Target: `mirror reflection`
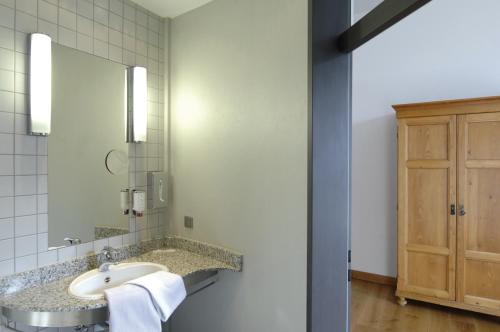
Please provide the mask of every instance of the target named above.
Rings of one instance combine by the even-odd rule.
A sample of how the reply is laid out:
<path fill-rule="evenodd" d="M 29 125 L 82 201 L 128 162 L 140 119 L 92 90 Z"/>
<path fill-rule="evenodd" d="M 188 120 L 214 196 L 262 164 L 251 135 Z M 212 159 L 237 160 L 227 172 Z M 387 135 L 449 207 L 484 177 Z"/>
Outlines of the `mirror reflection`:
<path fill-rule="evenodd" d="M 49 157 L 48 161 L 49 173 L 48 181 L 49 247 L 68 245 L 72 241 L 88 242 L 97 239 L 128 233 L 128 216 L 123 214 L 120 208 L 120 191 L 128 187 L 128 149 L 126 141 L 126 119 L 125 104 L 126 66 L 59 45 L 52 44 L 53 61 L 52 70 L 52 131 L 48 139 Z"/>

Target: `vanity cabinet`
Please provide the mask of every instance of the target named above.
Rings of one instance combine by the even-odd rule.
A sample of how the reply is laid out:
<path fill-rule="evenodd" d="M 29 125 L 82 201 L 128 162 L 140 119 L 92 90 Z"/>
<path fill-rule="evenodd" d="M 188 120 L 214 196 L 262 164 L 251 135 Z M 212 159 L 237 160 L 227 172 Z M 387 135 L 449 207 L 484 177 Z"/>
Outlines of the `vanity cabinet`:
<path fill-rule="evenodd" d="M 401 305 L 406 305 L 406 299 L 413 299 L 500 316 L 500 97 L 484 98 L 403 105 L 394 106 L 397 116 L 398 130 L 398 261 L 397 296 Z"/>

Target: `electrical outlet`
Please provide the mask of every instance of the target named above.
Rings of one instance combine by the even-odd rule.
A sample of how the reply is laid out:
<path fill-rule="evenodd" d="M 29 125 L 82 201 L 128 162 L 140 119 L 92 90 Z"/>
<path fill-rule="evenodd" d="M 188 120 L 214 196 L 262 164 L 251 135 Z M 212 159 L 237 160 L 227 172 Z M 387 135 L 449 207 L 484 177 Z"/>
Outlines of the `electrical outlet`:
<path fill-rule="evenodd" d="M 190 229 L 194 228 L 194 218 L 189 216 L 185 216 L 184 219 L 184 224 L 185 228 L 192 228 Z"/>

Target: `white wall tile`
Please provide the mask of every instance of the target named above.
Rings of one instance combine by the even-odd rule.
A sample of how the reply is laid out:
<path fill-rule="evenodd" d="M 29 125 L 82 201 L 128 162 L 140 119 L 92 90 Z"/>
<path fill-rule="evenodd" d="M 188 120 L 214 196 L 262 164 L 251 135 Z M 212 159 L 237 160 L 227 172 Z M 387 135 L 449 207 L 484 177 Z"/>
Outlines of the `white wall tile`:
<path fill-rule="evenodd" d="M 31 236 L 27 236 L 17 237 L 15 240 L 15 255 L 16 257 L 20 257 L 38 253 L 37 252 L 37 236 L 35 235 L 29 235 Z"/>
<path fill-rule="evenodd" d="M 122 48 L 113 45 L 109 45 L 109 59 L 113 61 L 121 63 L 123 58 L 123 52 Z"/>
<path fill-rule="evenodd" d="M 136 25 L 136 38 L 145 42 L 147 42 L 148 38 L 148 32 L 146 28 L 139 25 Z"/>
<path fill-rule="evenodd" d="M 123 16 L 123 2 L 119 0 L 110 0 L 110 11 L 118 15 Z"/>
<path fill-rule="evenodd" d="M 0 261 L 0 277 L 12 274 L 15 272 L 14 261 L 13 259 L 9 259 L 9 260 Z"/>
<path fill-rule="evenodd" d="M 71 30 L 61 26 L 59 26 L 58 33 L 58 40 L 60 44 L 69 47 L 76 48 L 76 31 Z"/>
<path fill-rule="evenodd" d="M 120 47 L 123 45 L 123 37 L 121 32 L 111 29 L 109 29 L 109 42 L 114 45 Z"/>
<path fill-rule="evenodd" d="M 37 137 L 37 154 L 40 156 L 46 156 L 48 153 L 48 138 L 46 137 Z"/>
<path fill-rule="evenodd" d="M 24 236 L 33 235 L 37 233 L 37 216 L 35 215 L 29 215 L 31 216 L 16 217 L 15 220 L 15 237 L 19 237 Z"/>
<path fill-rule="evenodd" d="M 77 11 L 77 1 L 75 0 L 60 0 L 59 3 L 60 7 L 70 11 L 75 12 Z"/>
<path fill-rule="evenodd" d="M 51 251 L 42 252 L 38 254 L 38 266 L 40 266 L 40 267 L 54 264 L 58 262 L 57 250 L 49 250 Z"/>
<path fill-rule="evenodd" d="M 48 250 L 48 233 L 39 233 L 37 236 L 38 253 L 39 252 L 44 252 Z"/>
<path fill-rule="evenodd" d="M 0 197 L 10 196 L 14 196 L 14 177 L 12 176 L 0 176 Z"/>
<path fill-rule="evenodd" d="M 37 31 L 37 19 L 35 16 L 29 15 L 23 12 L 17 11 L 16 12 L 16 30 L 19 31 L 26 33 L 31 33 Z"/>
<path fill-rule="evenodd" d="M 93 52 L 93 40 L 91 36 L 85 34 L 77 33 L 77 49 L 82 50 L 80 51 L 86 52 L 92 54 Z"/>
<path fill-rule="evenodd" d="M 120 236 L 117 236 L 109 238 L 109 246 L 111 246 L 113 248 L 118 248 L 122 247 L 123 243 L 123 238 L 120 234 Z"/>
<path fill-rule="evenodd" d="M 0 90 L 13 91 L 14 91 L 14 72 L 12 71 L 4 70 L 0 70 Z"/>
<path fill-rule="evenodd" d="M 24 12 L 31 15 L 36 16 L 37 14 L 37 0 L 16 0 L 16 9 Z"/>
<path fill-rule="evenodd" d="M 13 29 L 14 27 L 14 23 L 15 11 L 11 8 L 1 5 L 0 6 L 0 25 L 9 28 Z"/>
<path fill-rule="evenodd" d="M 57 24 L 43 20 L 39 19 L 38 22 L 38 32 L 43 33 L 49 35 L 52 39 L 53 42 L 58 42 L 58 28 Z"/>
<path fill-rule="evenodd" d="M 108 58 L 108 49 L 109 45 L 105 42 L 101 41 L 97 39 L 94 39 L 94 55 L 96 55 L 104 58 Z"/>
<path fill-rule="evenodd" d="M 128 3 L 124 3 L 124 17 L 128 20 L 134 22 L 135 22 L 135 14 L 136 10 L 134 6 L 132 4 Z"/>
<path fill-rule="evenodd" d="M 139 9 L 137 9 L 136 14 L 136 23 L 143 26 L 143 27 L 147 27 L 147 14 L 141 10 Z"/>
<path fill-rule="evenodd" d="M 37 265 L 37 257 L 36 253 L 31 255 L 20 257 L 16 257 L 15 262 L 15 269 L 16 273 L 24 272 L 25 271 L 36 269 Z"/>
<path fill-rule="evenodd" d="M 39 0 L 38 5 L 39 13 L 38 17 L 49 22 L 51 22 L 57 24 L 58 20 L 58 7 L 43 0 Z"/>
<path fill-rule="evenodd" d="M 1 4 L 10 8 L 15 8 L 15 0 L 0 0 L 0 4 Z"/>
<path fill-rule="evenodd" d="M 77 0 L 77 11 L 78 15 L 80 15 L 92 20 L 93 18 L 93 5 L 92 1 L 82 0 Z"/>
<path fill-rule="evenodd" d="M 87 242 L 89 243 L 84 243 L 76 246 L 76 253 L 77 257 L 81 257 L 94 253 L 94 251 L 93 242 Z"/>
<path fill-rule="evenodd" d="M 22 73 L 15 73 L 15 92 L 20 93 L 24 93 L 24 94 L 28 92 L 28 85 L 27 87 L 28 82 L 27 75 Z"/>
<path fill-rule="evenodd" d="M 77 20 L 77 29 L 78 33 L 84 34 L 89 36 L 92 37 L 93 35 L 93 21 L 83 16 L 78 15 Z"/>
<path fill-rule="evenodd" d="M 36 137 L 34 136 L 22 135 L 15 135 L 15 148 L 16 154 L 27 155 L 36 155 Z"/>
<path fill-rule="evenodd" d="M 14 159 L 13 155 L 0 155 L 0 176 L 10 175 L 14 175 Z"/>
<path fill-rule="evenodd" d="M 38 214 L 37 216 L 38 232 L 48 232 L 48 214 Z"/>
<path fill-rule="evenodd" d="M 0 218 L 6 218 L 13 217 L 14 215 L 14 197 L 0 197 Z"/>
<path fill-rule="evenodd" d="M 32 215 L 37 213 L 37 200 L 35 195 L 30 195 L 32 196 L 16 196 L 15 199 L 15 216 L 21 216 Z"/>
<path fill-rule="evenodd" d="M 97 6 L 94 6 L 94 21 L 95 21 L 101 24 L 108 26 L 109 22 L 109 13 L 107 10 Z"/>
<path fill-rule="evenodd" d="M 109 9 L 109 0 L 94 0 L 94 4 L 100 7 L 105 9 Z"/>
<path fill-rule="evenodd" d="M 59 19 L 58 23 L 59 25 L 69 29 L 77 31 L 76 30 L 76 15 L 75 13 L 65 9 L 60 8 L 59 11 Z"/>
<path fill-rule="evenodd" d="M 15 179 L 15 195 L 33 195 L 37 193 L 37 178 L 34 174 L 33 176 L 16 176 Z"/>
<path fill-rule="evenodd" d="M 20 93 L 16 93 L 14 94 L 15 102 L 15 111 L 16 113 L 25 114 L 27 115 L 28 113 L 28 109 L 27 104 L 28 106 L 27 99 L 28 99 L 27 95 Z"/>
<path fill-rule="evenodd" d="M 37 159 L 36 164 L 37 162 L 37 174 L 41 175 L 42 174 L 47 174 L 48 168 L 48 160 L 47 156 L 38 156 Z"/>
<path fill-rule="evenodd" d="M 14 219 L 12 218 L 6 218 L 4 219 L 0 219 L 0 240 L 8 239 L 14 237 Z"/>
<path fill-rule="evenodd" d="M 15 133 L 18 134 L 27 134 L 28 130 L 28 116 L 24 114 L 15 114 Z"/>
<path fill-rule="evenodd" d="M 0 48 L 0 69 L 3 69 L 13 71 L 15 68 L 15 59 L 14 52 L 13 50 L 3 49 Z M 0 21 L 1 23 L 1 19 L 0 17 Z"/>
<path fill-rule="evenodd" d="M 14 257 L 14 239 L 8 239 L 4 240 L 0 240 L 0 261 L 10 259 Z"/>
<path fill-rule="evenodd" d="M 13 50 L 14 48 L 14 30 L 0 26 L 0 47 Z"/>
<path fill-rule="evenodd" d="M 44 194 L 48 193 L 48 176 L 46 175 L 39 175 L 37 178 L 37 194 Z"/>
<path fill-rule="evenodd" d="M 124 20 L 123 25 L 123 32 L 128 35 L 130 36 L 135 37 L 136 25 L 134 22 L 128 20 Z"/>
<path fill-rule="evenodd" d="M 15 174 L 18 175 L 35 175 L 37 170 L 37 157 L 35 156 L 30 156 L 16 155 L 15 158 Z"/>
<path fill-rule="evenodd" d="M 108 40 L 108 27 L 99 23 L 95 22 L 94 23 L 94 38 L 98 39 L 104 42 L 107 42 Z"/>
<path fill-rule="evenodd" d="M 105 238 L 107 239 L 102 239 L 94 241 L 94 249 L 96 253 L 97 253 L 101 252 L 104 248 L 105 246 L 109 246 L 109 239 Z"/>
<path fill-rule="evenodd" d="M 15 96 L 13 92 L 5 91 L 0 91 L 0 111 L 13 113 L 15 107 L 14 103 L 15 99 L 14 96 Z"/>
<path fill-rule="evenodd" d="M 48 213 L 48 195 L 46 194 L 42 194 L 37 196 L 38 202 L 37 200 L 38 206 L 38 213 L 42 213 L 43 214 Z"/>
<path fill-rule="evenodd" d="M 71 247 L 67 247 L 59 249 L 58 250 L 58 261 L 61 262 L 68 261 L 73 259 L 76 258 L 76 246 L 69 246 Z"/>
<path fill-rule="evenodd" d="M 15 48 L 16 52 L 19 52 L 27 54 L 28 52 L 28 45 L 29 37 L 27 33 L 20 31 L 16 31 L 15 34 Z"/>
<path fill-rule="evenodd" d="M 113 13 L 109 13 L 109 26 L 110 28 L 121 32 L 122 30 L 123 32 L 123 21 L 124 21 L 122 17 Z"/>

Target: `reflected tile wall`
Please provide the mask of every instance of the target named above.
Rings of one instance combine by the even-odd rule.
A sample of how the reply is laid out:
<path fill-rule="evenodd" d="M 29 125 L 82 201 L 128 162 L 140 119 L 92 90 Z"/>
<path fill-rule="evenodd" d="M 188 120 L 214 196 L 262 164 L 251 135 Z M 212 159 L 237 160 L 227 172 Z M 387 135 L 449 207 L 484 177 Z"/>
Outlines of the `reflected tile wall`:
<path fill-rule="evenodd" d="M 29 110 L 27 100 L 29 91 L 26 87 L 27 77 L 27 41 L 29 32 L 41 32 L 50 35 L 54 42 L 127 65 L 140 65 L 148 68 L 149 115 L 148 134 L 148 144 L 131 144 L 129 148 L 131 168 L 129 179 L 132 187 L 147 191 L 146 171 L 161 171 L 163 167 L 163 122 L 164 96 L 163 92 L 164 54 L 164 20 L 127 0 L 0 0 L 0 276 L 20 272 L 60 261 L 68 260 L 101 249 L 105 244 L 117 247 L 164 235 L 166 231 L 166 214 L 164 210 L 149 210 L 144 218 L 136 220 L 132 216 L 129 222 L 132 233 L 56 251 L 47 251 L 48 216 L 47 211 L 47 179 L 48 175 L 47 162 L 47 138 L 26 135 Z"/>

